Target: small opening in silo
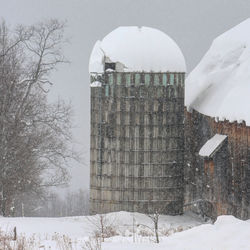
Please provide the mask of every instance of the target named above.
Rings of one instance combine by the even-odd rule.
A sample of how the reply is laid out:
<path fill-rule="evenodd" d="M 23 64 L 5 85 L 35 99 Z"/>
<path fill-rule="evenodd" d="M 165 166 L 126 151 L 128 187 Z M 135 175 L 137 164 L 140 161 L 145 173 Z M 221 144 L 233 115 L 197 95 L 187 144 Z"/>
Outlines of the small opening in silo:
<path fill-rule="evenodd" d="M 105 71 L 109 70 L 107 69 L 115 70 L 116 68 L 116 63 L 105 63 Z"/>

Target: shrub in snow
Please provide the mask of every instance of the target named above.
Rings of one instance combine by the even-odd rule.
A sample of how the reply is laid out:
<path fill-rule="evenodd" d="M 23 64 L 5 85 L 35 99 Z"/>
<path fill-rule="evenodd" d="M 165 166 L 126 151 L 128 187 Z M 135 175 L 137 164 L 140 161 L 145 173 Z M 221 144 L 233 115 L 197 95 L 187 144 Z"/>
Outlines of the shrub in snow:
<path fill-rule="evenodd" d="M 100 237 L 89 237 L 88 241 L 85 241 L 83 246 L 82 246 L 84 250 L 101 250 L 102 248 L 102 241 Z"/>
<path fill-rule="evenodd" d="M 86 217 L 92 226 L 93 227 L 93 231 L 94 237 L 103 239 L 102 240 L 103 243 L 105 239 L 105 238 L 114 237 L 112 236 L 118 235 L 117 230 L 114 223 L 115 218 L 108 218 L 108 215 L 106 214 L 99 214 L 91 217 Z"/>

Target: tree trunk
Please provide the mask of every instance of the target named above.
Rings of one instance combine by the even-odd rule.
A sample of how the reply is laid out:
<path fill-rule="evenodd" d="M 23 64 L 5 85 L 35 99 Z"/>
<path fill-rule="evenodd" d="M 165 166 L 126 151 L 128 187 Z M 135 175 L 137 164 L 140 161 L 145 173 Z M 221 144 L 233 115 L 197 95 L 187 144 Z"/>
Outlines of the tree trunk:
<path fill-rule="evenodd" d="M 158 230 L 158 222 L 159 221 L 155 222 L 155 233 L 156 239 L 156 243 L 159 243 L 159 239 Z"/>

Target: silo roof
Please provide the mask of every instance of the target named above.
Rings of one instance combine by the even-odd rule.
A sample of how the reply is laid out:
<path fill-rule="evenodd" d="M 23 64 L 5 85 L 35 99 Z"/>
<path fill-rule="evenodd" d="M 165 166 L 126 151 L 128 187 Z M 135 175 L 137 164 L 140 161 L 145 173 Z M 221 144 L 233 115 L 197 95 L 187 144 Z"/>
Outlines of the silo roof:
<path fill-rule="evenodd" d="M 193 108 L 194 109 L 203 114 L 214 117 L 218 120 L 228 120 L 231 122 L 236 121 L 241 122 L 243 119 L 249 127 L 250 123 L 250 19 L 248 19 L 216 38 L 213 42 L 210 48 L 195 69 L 191 72 L 186 81 L 185 98 L 185 104 L 190 112 Z"/>
<path fill-rule="evenodd" d="M 186 72 L 186 66 L 184 57 L 180 49 L 173 39 L 161 31 L 153 28 L 145 27 L 127 26 L 129 27 L 118 27 L 102 39 L 97 41 L 95 44 L 90 57 L 89 66 L 89 73 L 102 73 L 104 70 L 104 63 L 107 62 L 118 63 L 123 66 L 120 67 L 120 71 L 131 72 L 151 72 L 149 71 L 158 72 Z M 119 69 L 115 70 L 119 72 Z"/>

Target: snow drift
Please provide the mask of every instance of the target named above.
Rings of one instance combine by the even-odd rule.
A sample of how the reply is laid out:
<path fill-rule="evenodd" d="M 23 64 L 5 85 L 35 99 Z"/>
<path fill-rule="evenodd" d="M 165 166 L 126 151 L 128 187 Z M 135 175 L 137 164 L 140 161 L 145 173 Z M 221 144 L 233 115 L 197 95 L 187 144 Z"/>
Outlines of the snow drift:
<path fill-rule="evenodd" d="M 134 250 L 161 249 L 178 250 L 182 249 L 189 250 L 219 250 L 223 249 L 232 250 L 248 250 L 250 245 L 250 221 L 243 221 L 231 216 L 219 216 L 214 224 L 205 224 L 201 225 L 201 220 L 192 214 L 179 216 L 170 216 L 164 215 L 160 217 L 159 226 L 159 230 L 167 230 L 170 228 L 176 228 L 181 227 L 184 231 L 179 230 L 179 232 L 168 235 L 161 235 L 160 244 L 154 243 L 151 237 L 139 235 L 139 225 L 144 225 L 152 227 L 152 221 L 145 215 L 136 213 L 134 214 L 126 212 L 119 212 L 106 215 L 115 223 L 118 235 L 110 238 L 107 238 L 103 244 L 102 250 Z M 11 230 L 15 227 L 17 228 L 18 236 L 23 235 L 31 238 L 33 248 L 28 249 L 75 249 L 73 250 L 87 249 L 82 247 L 85 242 L 95 229 L 90 221 L 97 216 L 80 216 L 82 217 L 52 218 L 6 218 L 0 217 L 0 229 L 6 232 Z M 71 247 L 67 248 L 63 248 L 59 243 L 59 239 L 63 240 L 68 239 Z M 136 226 L 135 233 L 136 233 L 135 242 L 133 242 L 132 231 L 133 219 Z"/>

